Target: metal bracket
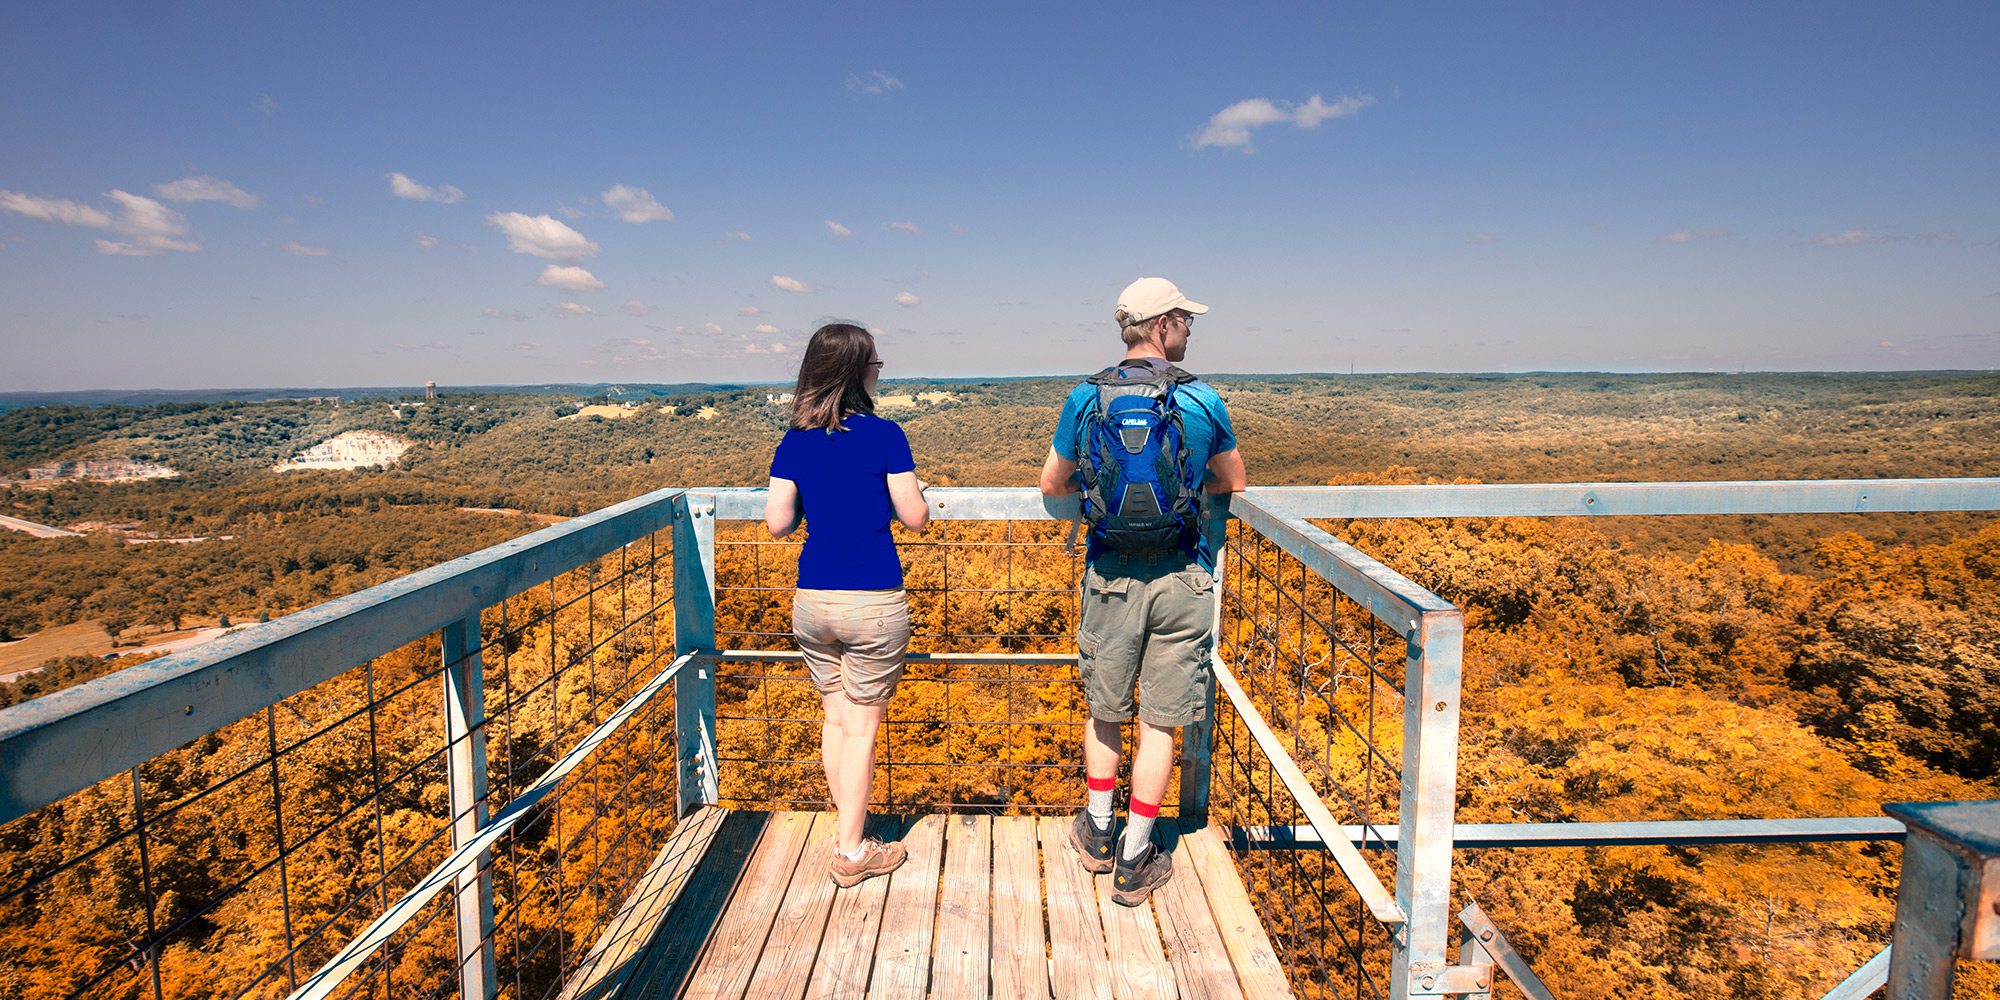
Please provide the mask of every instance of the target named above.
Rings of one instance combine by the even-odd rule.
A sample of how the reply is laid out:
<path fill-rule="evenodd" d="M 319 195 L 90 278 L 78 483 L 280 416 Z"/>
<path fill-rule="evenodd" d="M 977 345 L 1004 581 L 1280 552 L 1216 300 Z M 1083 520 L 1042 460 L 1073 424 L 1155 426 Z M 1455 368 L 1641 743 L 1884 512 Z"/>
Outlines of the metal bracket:
<path fill-rule="evenodd" d="M 1485 953 L 1490 956 L 1495 966 L 1505 973 L 1520 991 L 1532 1000 L 1555 1000 L 1545 985 L 1513 948 L 1499 929 L 1475 902 L 1468 902 L 1467 907 L 1458 914 L 1460 922 Z"/>
<path fill-rule="evenodd" d="M 1435 996 L 1488 996 L 1492 985 L 1494 966 L 1482 964 L 1421 968 L 1421 964 L 1412 967 L 1410 997 Z"/>

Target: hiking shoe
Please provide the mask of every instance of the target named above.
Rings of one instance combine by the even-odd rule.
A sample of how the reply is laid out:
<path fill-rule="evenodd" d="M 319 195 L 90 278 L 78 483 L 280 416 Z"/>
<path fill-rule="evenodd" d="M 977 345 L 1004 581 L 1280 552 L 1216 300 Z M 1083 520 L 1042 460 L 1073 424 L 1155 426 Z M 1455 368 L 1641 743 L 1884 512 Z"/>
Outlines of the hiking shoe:
<path fill-rule="evenodd" d="M 885 843 L 869 837 L 862 842 L 860 858 L 851 861 L 836 848 L 830 866 L 831 879 L 840 887 L 851 887 L 868 878 L 893 872 L 905 862 L 907 853 L 902 843 Z"/>
<path fill-rule="evenodd" d="M 1116 863 L 1111 897 L 1114 902 L 1129 907 L 1143 904 L 1155 889 L 1169 881 L 1173 873 L 1170 855 L 1161 851 L 1157 844 L 1149 842 L 1140 855 L 1132 860 L 1119 859 Z"/>
<path fill-rule="evenodd" d="M 1112 871 L 1115 863 L 1114 850 L 1114 837 L 1110 825 L 1100 831 L 1086 810 L 1076 814 L 1069 831 L 1070 843 L 1078 851 L 1081 868 L 1093 874 L 1104 874 Z"/>

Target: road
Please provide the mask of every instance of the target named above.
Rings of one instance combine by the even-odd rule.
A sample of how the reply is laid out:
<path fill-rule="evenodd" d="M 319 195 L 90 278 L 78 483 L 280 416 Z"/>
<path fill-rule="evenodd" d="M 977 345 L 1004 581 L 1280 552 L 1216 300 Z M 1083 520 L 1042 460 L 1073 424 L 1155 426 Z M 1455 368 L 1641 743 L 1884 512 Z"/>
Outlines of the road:
<path fill-rule="evenodd" d="M 48 538 L 67 537 L 80 537 L 80 533 L 44 525 L 16 518 L 0 515 L 0 528 L 4 528 L 27 533 L 36 537 Z"/>

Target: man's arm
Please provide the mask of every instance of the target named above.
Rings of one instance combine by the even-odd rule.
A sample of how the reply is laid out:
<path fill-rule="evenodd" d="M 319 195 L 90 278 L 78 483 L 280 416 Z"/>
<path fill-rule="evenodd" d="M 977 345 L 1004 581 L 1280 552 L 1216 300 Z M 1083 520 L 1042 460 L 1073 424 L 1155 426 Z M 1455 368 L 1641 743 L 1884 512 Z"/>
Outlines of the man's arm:
<path fill-rule="evenodd" d="M 1064 458 L 1051 446 L 1040 476 L 1040 490 L 1046 496 L 1061 496 L 1076 493 L 1075 476 L 1078 467 L 1076 463 Z"/>
<path fill-rule="evenodd" d="M 1207 463 L 1208 476 L 1203 492 L 1214 494 L 1222 494 L 1240 492 L 1248 485 L 1244 463 L 1239 449 L 1233 448 L 1228 451 L 1213 455 Z M 1045 470 L 1044 481 L 1046 485 L 1047 475 Z M 1045 484 L 1043 492 L 1048 492 Z"/>

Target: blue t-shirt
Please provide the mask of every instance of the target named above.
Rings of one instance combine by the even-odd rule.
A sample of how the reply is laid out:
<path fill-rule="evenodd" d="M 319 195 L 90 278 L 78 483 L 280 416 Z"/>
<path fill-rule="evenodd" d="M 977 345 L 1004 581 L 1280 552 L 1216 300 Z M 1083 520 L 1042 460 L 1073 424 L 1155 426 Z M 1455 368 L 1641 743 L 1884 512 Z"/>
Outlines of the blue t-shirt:
<path fill-rule="evenodd" d="M 914 461 L 905 434 L 896 423 L 867 414 L 849 414 L 845 419 L 846 431 L 790 429 L 780 442 L 771 461 L 770 476 L 791 481 L 798 486 L 808 534 L 800 556 L 798 587 L 808 589 L 855 590 L 900 589 L 903 574 L 889 526 L 894 514 L 886 480 L 887 475 L 914 471 Z"/>
<path fill-rule="evenodd" d="M 1204 467 L 1211 457 L 1238 448 L 1226 406 L 1218 393 L 1204 381 L 1197 380 L 1174 387 L 1175 401 L 1182 412 L 1184 440 L 1190 452 L 1190 460 L 1196 467 Z M 1066 460 L 1078 462 L 1079 423 L 1083 410 L 1095 399 L 1099 387 L 1086 382 L 1075 387 L 1065 400 L 1052 443 L 1055 452 Z M 1215 540 L 1206 533 L 1198 533 L 1196 559 L 1205 568 L 1213 570 Z M 1123 367 L 1149 366 L 1159 368 L 1168 364 L 1162 359 L 1136 359 L 1119 363 Z M 1094 539 L 1086 553 L 1086 559 L 1094 559 L 1098 553 Z M 1209 475 L 1204 471 L 1203 482 Z"/>

